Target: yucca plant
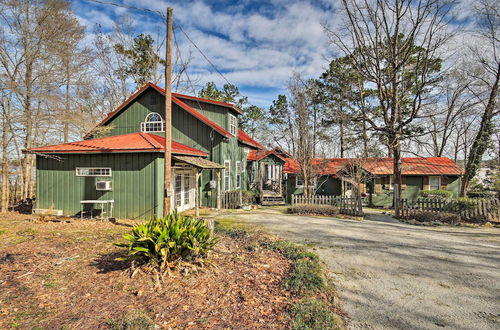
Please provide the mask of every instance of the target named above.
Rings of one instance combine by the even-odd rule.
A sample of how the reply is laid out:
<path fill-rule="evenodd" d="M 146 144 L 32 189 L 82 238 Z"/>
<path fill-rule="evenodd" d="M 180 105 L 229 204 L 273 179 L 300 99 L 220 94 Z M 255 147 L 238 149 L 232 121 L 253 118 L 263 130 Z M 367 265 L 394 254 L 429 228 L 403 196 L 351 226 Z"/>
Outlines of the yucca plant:
<path fill-rule="evenodd" d="M 122 236 L 128 241 L 125 243 L 115 243 L 116 246 L 127 248 L 127 256 L 121 260 L 125 259 L 132 260 L 140 265 L 148 264 L 156 271 L 163 271 L 167 266 L 179 261 L 186 261 L 190 262 L 197 261 L 206 257 L 209 250 L 213 248 L 217 241 L 213 236 L 205 221 L 186 216 L 177 215 L 176 211 L 164 218 L 160 218 L 152 219 L 145 223 L 134 226 L 131 232 Z"/>

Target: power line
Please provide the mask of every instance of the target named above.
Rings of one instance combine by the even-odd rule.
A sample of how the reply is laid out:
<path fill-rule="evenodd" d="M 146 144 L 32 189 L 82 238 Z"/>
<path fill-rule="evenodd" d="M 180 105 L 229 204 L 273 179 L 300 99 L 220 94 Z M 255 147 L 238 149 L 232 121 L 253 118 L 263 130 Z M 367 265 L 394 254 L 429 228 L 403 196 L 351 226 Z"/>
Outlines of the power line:
<path fill-rule="evenodd" d="M 122 8 L 148 12 L 160 15 L 161 17 L 165 19 L 167 17 L 166 16 L 163 12 L 146 8 L 139 7 L 128 5 L 117 3 L 99 0 L 85 0 L 83 1 L 98 3 L 98 4 L 109 5 Z"/>
<path fill-rule="evenodd" d="M 92 2 L 104 5 L 109 5 L 122 8 L 130 9 L 147 12 L 153 13 L 159 15 L 164 19 L 166 19 L 166 15 L 163 12 L 146 8 L 138 7 L 129 5 L 121 4 L 113 2 L 100 0 L 83 0 L 88 2 Z M 187 39 L 197 50 L 203 57 L 220 76 L 230 85 L 232 85 L 228 79 L 225 76 L 215 65 L 208 57 L 189 36 L 182 27 L 178 24 L 174 25 L 177 26 Z M 177 47 L 179 50 L 178 44 Z M 175 33 L 174 36 L 175 39 Z"/>
<path fill-rule="evenodd" d="M 212 67 L 228 84 L 232 85 L 229 81 L 217 68 L 203 52 L 194 42 L 188 35 L 180 25 L 177 25 L 177 26 L 185 36 L 193 45 L 198 51 Z"/>

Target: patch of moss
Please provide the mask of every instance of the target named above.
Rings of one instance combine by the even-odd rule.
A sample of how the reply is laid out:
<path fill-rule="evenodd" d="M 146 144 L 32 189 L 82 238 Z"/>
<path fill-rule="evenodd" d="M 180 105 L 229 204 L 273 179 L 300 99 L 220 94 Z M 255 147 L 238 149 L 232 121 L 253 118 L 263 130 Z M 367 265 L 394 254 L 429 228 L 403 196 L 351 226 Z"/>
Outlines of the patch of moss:
<path fill-rule="evenodd" d="M 309 330 L 338 329 L 337 322 L 337 315 L 333 312 L 328 304 L 318 299 L 308 299 L 306 300 L 302 300 L 294 304 L 290 310 L 289 314 L 291 321 L 291 329 L 302 330 Z"/>
<path fill-rule="evenodd" d="M 278 251 L 285 257 L 292 260 L 297 260 L 307 258 L 314 260 L 319 260 L 318 256 L 316 253 L 308 251 L 306 247 L 298 245 L 294 243 L 286 241 L 276 241 L 274 242 L 270 242 L 266 244 L 266 247 L 274 251 Z"/>
<path fill-rule="evenodd" d="M 109 321 L 107 322 L 109 327 L 114 330 L 149 330 L 155 329 L 155 325 L 153 321 L 147 314 L 145 311 L 133 309 L 126 312 L 124 316 L 121 319 Z"/>
<path fill-rule="evenodd" d="M 319 291 L 325 288 L 325 281 L 320 264 L 317 260 L 306 258 L 296 260 L 296 261 L 293 265 L 290 274 L 284 279 L 283 284 L 286 289 L 290 290 L 293 294 L 303 296 L 307 294 L 311 294 Z"/>

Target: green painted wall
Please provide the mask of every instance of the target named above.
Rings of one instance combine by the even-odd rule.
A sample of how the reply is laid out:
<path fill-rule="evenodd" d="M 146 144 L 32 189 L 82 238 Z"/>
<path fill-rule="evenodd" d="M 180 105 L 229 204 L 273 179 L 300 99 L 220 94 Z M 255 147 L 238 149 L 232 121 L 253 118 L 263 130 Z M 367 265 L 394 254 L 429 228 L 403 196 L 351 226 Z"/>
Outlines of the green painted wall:
<path fill-rule="evenodd" d="M 418 198 L 419 191 L 423 189 L 423 176 L 406 176 L 406 188 L 403 189 L 402 194 L 402 198 L 411 200 Z M 317 191 L 317 195 L 333 195 L 337 196 L 341 194 L 341 183 L 339 179 L 330 177 L 326 180 L 323 178 L 318 179 L 321 184 Z M 375 206 L 388 207 L 392 207 L 393 197 L 393 191 L 382 188 L 382 192 L 378 195 L 372 195 L 372 201 Z M 291 195 L 295 194 L 299 195 L 303 193 L 303 188 L 295 188 L 295 175 L 288 174 L 287 187 L 287 200 L 291 201 Z M 460 187 L 460 177 L 448 177 L 447 191 L 453 191 L 454 197 L 458 196 Z"/>
<path fill-rule="evenodd" d="M 49 208 L 53 204 L 55 209 L 63 209 L 65 214 L 74 215 L 80 212 L 80 199 L 115 199 L 115 216 L 125 218 L 146 218 L 162 214 L 163 198 L 163 155 L 159 153 L 131 153 L 129 154 L 111 154 L 61 155 L 64 159 L 61 163 L 51 159 L 37 157 L 37 186 L 38 208 Z M 246 148 L 239 144 L 237 137 L 225 138 L 208 126 L 174 103 L 172 109 L 172 136 L 173 140 L 209 153 L 207 159 L 223 165 L 225 160 L 231 160 L 230 190 L 236 189 L 236 162 L 241 160 L 242 168 L 241 190 L 248 190 L 247 155 Z M 150 89 L 118 113 L 107 125 L 113 128 L 105 134 L 110 136 L 140 132 L 140 124 L 150 112 L 164 113 L 164 99 L 156 90 Z M 112 167 L 113 192 L 96 192 L 95 187 L 96 177 L 76 177 L 75 170 L 76 166 L 89 167 Z M 217 178 L 214 170 L 202 170 L 200 191 L 201 206 L 216 207 L 216 188 L 210 188 L 210 181 Z M 197 105 L 190 101 L 185 102 L 196 108 L 211 120 L 228 129 L 228 109 L 208 104 Z M 221 178 L 221 186 L 224 190 L 222 173 Z M 152 95 L 156 94 L 156 102 Z"/>
<path fill-rule="evenodd" d="M 337 196 L 341 195 L 341 181 L 337 179 L 335 179 L 329 176 L 323 176 L 318 179 L 319 188 L 318 186 L 317 190 L 317 194 L 322 195 L 330 195 Z"/>
<path fill-rule="evenodd" d="M 106 200 L 112 199 L 115 201 L 113 215 L 119 218 L 132 218 L 147 219 L 161 213 L 160 203 L 162 190 L 155 184 L 162 169 L 158 167 L 158 159 L 159 153 L 128 153 L 126 154 L 79 154 L 61 155 L 61 161 L 50 158 L 46 158 L 38 156 L 36 161 L 37 175 L 37 208 L 46 209 L 51 207 L 62 210 L 65 215 L 76 216 L 80 211 L 80 201 L 97 199 Z M 84 177 L 76 176 L 75 167 L 112 167 L 112 177 Z M 108 192 L 95 190 L 95 183 L 99 180 L 111 180 L 113 184 L 113 190 Z"/>
<path fill-rule="evenodd" d="M 199 112 L 220 126 L 229 131 L 228 108 L 222 107 L 216 105 L 194 101 L 192 100 L 180 99 L 185 103 Z"/>

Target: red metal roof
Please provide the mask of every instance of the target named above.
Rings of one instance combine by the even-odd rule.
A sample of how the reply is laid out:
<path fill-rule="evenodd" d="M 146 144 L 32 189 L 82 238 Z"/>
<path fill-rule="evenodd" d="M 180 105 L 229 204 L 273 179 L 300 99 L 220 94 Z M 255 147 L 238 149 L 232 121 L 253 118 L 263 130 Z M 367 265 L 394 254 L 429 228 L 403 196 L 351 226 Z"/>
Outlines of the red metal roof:
<path fill-rule="evenodd" d="M 200 113 L 177 98 L 176 95 L 182 95 L 180 94 L 172 93 L 172 102 L 176 104 L 191 114 L 195 117 L 209 126 L 225 137 L 232 137 L 233 135 L 229 133 L 229 132 Z M 118 107 L 113 111 L 108 114 L 96 127 L 98 127 L 106 123 L 113 117 L 121 110 L 131 102 L 139 96 L 146 90 L 150 87 L 156 90 L 162 94 L 165 95 L 165 90 L 158 86 L 152 83 L 147 83 L 137 91 Z M 211 103 L 216 102 L 210 100 L 204 99 L 199 99 Z M 90 132 L 83 137 L 86 138 L 92 133 Z M 183 95 L 184 99 L 187 97 Z"/>
<path fill-rule="evenodd" d="M 243 115 L 243 111 L 234 105 L 230 103 L 222 102 L 209 99 L 192 96 L 176 93 L 172 93 L 172 95 L 178 97 L 176 98 L 190 99 L 188 100 L 201 101 L 199 102 L 214 104 L 223 106 L 231 109 Z"/>
<path fill-rule="evenodd" d="M 370 173 L 376 175 L 393 175 L 393 158 L 361 158 L 357 159 L 341 158 L 331 158 L 329 159 L 314 159 L 313 164 L 318 174 L 328 175 L 335 175 L 347 165 L 352 163 L 357 164 Z M 419 157 L 407 157 L 402 159 L 402 175 L 461 175 L 464 173 L 463 169 L 450 159 L 445 157 L 431 157 L 427 158 Z M 299 167 L 296 161 L 288 158 L 284 170 L 287 173 L 299 173 Z"/>
<path fill-rule="evenodd" d="M 38 147 L 27 150 L 30 153 L 105 153 L 128 152 L 159 152 L 164 150 L 165 138 L 154 134 L 137 132 L 139 133 L 134 133 L 107 137 L 85 140 L 81 141 L 49 146 Z M 172 140 L 172 154 L 199 156 L 206 157 L 207 153 Z"/>
<path fill-rule="evenodd" d="M 238 137 L 239 141 L 245 144 L 255 147 L 259 149 L 264 149 L 264 148 L 260 143 L 253 139 L 247 134 L 242 130 L 240 128 L 238 131 Z"/>
<path fill-rule="evenodd" d="M 284 158 L 274 150 L 266 150 L 260 149 L 258 150 L 253 150 L 249 152 L 248 156 L 248 160 L 253 161 L 257 161 L 262 159 L 272 154 L 286 162 L 289 160 L 285 158 Z"/>

